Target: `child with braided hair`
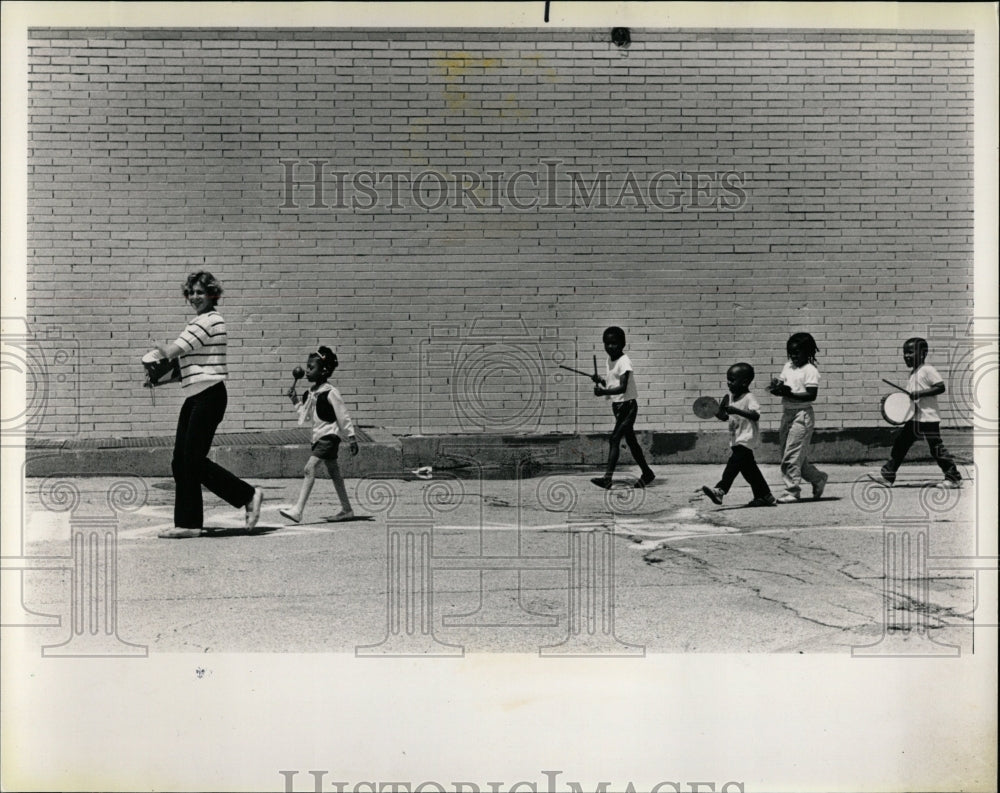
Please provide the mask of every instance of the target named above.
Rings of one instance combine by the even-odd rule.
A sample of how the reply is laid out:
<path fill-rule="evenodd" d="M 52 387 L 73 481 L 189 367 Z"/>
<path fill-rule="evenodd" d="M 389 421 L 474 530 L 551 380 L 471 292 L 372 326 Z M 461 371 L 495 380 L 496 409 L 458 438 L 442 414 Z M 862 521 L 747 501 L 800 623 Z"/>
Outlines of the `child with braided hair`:
<path fill-rule="evenodd" d="M 820 376 L 816 365 L 817 345 L 812 335 L 805 332 L 791 334 L 786 345 L 788 360 L 778 378 L 774 378 L 768 390 L 774 395 L 782 397 L 783 412 L 779 433 L 781 452 L 781 472 L 785 486 L 785 493 L 777 499 L 779 503 L 794 503 L 800 499 L 802 479 L 810 483 L 813 499 L 820 499 L 829 477 L 808 461 L 808 451 L 815 423 L 812 403 L 817 399 Z"/>
<path fill-rule="evenodd" d="M 305 377 L 312 385 L 299 398 L 294 385 L 289 390 L 288 395 L 298 412 L 298 422 L 301 427 L 309 420 L 313 421 L 311 455 L 305 466 L 303 479 L 298 500 L 294 507 L 278 509 L 282 516 L 296 523 L 302 520 L 305 507 L 315 482 L 317 466 L 323 461 L 328 471 L 341 504 L 341 511 L 330 520 L 336 521 L 351 520 L 354 516 L 345 485 L 338 466 L 337 458 L 341 440 L 346 440 L 350 445 L 352 455 L 358 455 L 359 449 L 351 418 L 339 391 L 327 381 L 338 365 L 337 357 L 330 348 L 321 345 L 318 350 L 309 354 L 305 369 Z"/>

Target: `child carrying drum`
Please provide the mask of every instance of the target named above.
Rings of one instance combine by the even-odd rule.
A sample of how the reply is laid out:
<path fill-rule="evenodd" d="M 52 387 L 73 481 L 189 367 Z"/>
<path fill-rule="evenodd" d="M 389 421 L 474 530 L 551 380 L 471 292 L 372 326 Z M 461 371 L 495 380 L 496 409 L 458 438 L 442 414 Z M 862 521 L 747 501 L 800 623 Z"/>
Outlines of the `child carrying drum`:
<path fill-rule="evenodd" d="M 940 432 L 940 418 L 938 413 L 937 396 L 944 393 L 946 389 L 942 378 L 935 368 L 925 361 L 929 348 L 926 339 L 914 337 L 907 340 L 903 346 L 904 363 L 912 370 L 906 387 L 914 407 L 913 415 L 902 427 L 894 441 L 889 460 L 881 469 L 879 476 L 870 475 L 873 480 L 892 487 L 896 478 L 896 474 L 913 443 L 919 437 L 925 437 L 932 456 L 946 476 L 942 486 L 950 488 L 961 488 L 962 478 L 951 456 L 944 447 Z"/>

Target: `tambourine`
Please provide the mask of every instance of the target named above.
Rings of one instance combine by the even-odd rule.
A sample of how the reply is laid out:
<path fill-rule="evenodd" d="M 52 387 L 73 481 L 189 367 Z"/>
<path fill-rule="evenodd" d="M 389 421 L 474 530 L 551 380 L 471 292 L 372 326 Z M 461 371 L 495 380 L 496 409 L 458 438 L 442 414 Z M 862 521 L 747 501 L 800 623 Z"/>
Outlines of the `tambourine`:
<path fill-rule="evenodd" d="M 902 425 L 911 420 L 914 414 L 914 404 L 909 395 L 901 392 L 894 392 L 883 397 L 880 406 L 880 410 L 885 421 L 893 425 Z"/>
<path fill-rule="evenodd" d="M 151 388 L 182 380 L 179 360 L 165 358 L 156 350 L 152 350 L 142 357 L 141 361 L 145 371 L 145 378 L 144 387 Z"/>
<path fill-rule="evenodd" d="M 694 413 L 698 418 L 705 419 L 716 417 L 719 411 L 720 406 L 720 402 L 713 397 L 709 396 L 701 396 L 696 398 L 692 406 Z"/>

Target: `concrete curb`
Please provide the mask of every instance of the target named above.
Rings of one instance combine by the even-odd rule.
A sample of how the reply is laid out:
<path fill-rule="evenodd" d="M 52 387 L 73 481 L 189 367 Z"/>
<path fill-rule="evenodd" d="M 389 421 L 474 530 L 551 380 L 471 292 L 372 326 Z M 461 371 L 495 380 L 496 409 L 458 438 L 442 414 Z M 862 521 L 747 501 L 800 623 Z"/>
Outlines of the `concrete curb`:
<path fill-rule="evenodd" d="M 379 428 L 365 428 L 368 439 L 361 443 L 357 458 L 343 451 L 338 459 L 345 478 L 403 474 L 425 465 L 435 470 L 494 478 L 531 477 L 547 469 L 582 466 L 600 469 L 607 455 L 606 433 L 522 435 L 465 434 L 397 437 Z M 58 475 L 79 476 L 126 475 L 170 477 L 172 446 L 161 442 L 157 445 L 107 448 L 47 445 L 27 448 L 26 475 L 32 477 Z M 212 458 L 239 476 L 247 478 L 292 478 L 300 476 L 309 454 L 308 443 L 256 443 L 251 440 L 235 444 L 218 443 L 213 449 Z M 723 464 L 729 455 L 727 432 L 673 432 L 641 431 L 636 434 L 651 464 Z M 852 464 L 887 460 L 894 430 L 887 428 L 859 428 L 815 432 L 809 458 L 817 463 Z M 971 460 L 972 430 L 944 429 L 946 447 Z M 763 464 L 779 463 L 778 432 L 765 431 L 756 457 Z M 916 443 L 907 458 L 913 462 L 930 460 L 925 443 Z M 633 466 L 627 448 L 621 456 L 621 466 Z"/>

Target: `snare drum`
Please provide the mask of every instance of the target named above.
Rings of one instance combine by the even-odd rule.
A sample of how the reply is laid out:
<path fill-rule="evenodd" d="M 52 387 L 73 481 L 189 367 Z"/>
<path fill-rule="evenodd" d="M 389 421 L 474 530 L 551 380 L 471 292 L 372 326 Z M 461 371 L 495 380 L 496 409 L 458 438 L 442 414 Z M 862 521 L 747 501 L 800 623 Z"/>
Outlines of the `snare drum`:
<path fill-rule="evenodd" d="M 885 421 L 894 425 L 902 425 L 911 420 L 914 414 L 914 404 L 909 395 L 901 392 L 894 392 L 883 397 L 881 401 L 880 410 Z"/>
<path fill-rule="evenodd" d="M 144 387 L 155 387 L 179 381 L 181 377 L 179 362 L 175 359 L 166 359 L 154 349 L 142 357 L 142 362 L 146 377 Z"/>

